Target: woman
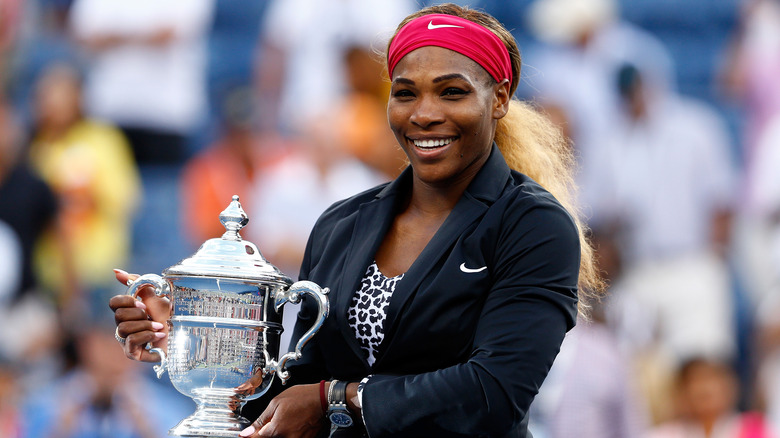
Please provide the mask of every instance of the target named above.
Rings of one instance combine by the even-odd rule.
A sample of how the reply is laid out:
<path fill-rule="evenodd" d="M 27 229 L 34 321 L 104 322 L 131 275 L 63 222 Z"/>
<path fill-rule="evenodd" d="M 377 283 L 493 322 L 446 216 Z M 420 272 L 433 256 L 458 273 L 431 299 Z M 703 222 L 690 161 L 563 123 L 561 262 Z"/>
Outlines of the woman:
<path fill-rule="evenodd" d="M 571 156 L 558 131 L 544 118 L 511 97 L 517 85 L 520 63 L 519 51 L 510 34 L 493 17 L 449 4 L 425 8 L 402 21 L 388 48 L 388 69 L 392 83 L 388 112 L 389 123 L 411 164 L 396 180 L 333 205 L 321 217 L 312 231 L 299 276 L 331 288 L 331 315 L 290 372 L 295 382 L 268 403 L 261 415 L 241 436 L 315 436 L 332 423 L 325 419 L 326 410 L 340 432 L 356 436 L 469 436 L 526 437 L 528 408 L 551 365 L 566 331 L 574 325 L 577 312 L 578 272 L 581 292 L 599 285 L 581 228 L 560 202 L 568 204 Z M 110 304 L 117 311 L 118 335 L 128 336 L 124 349 L 130 358 L 148 359 L 142 343 L 164 338 L 163 330 L 155 330 L 128 297 L 115 297 Z M 303 304 L 297 329 L 304 330 L 315 311 Z M 263 404 L 247 404 L 245 415 Z M 130 277 L 119 272 L 121 283 Z"/>

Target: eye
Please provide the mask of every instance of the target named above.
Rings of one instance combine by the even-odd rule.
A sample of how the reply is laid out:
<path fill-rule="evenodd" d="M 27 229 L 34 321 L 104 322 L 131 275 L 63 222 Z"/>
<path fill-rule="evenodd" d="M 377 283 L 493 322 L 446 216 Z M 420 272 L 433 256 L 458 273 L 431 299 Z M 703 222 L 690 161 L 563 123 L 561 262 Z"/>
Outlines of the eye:
<path fill-rule="evenodd" d="M 401 90 L 394 91 L 392 94 L 393 97 L 397 99 L 406 99 L 414 97 L 414 95 L 410 90 L 406 89 L 399 89 Z"/>
<path fill-rule="evenodd" d="M 442 91 L 441 95 L 447 97 L 447 96 L 452 97 L 458 97 L 463 96 L 469 93 L 469 92 L 463 89 L 455 87 L 447 87 Z"/>

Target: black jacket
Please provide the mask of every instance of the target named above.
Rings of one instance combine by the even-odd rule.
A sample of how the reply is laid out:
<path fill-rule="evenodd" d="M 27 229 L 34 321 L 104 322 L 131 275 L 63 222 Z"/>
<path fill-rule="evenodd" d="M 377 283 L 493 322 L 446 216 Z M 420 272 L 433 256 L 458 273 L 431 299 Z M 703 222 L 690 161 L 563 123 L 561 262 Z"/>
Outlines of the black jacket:
<path fill-rule="evenodd" d="M 370 367 L 346 318 L 350 302 L 394 217 L 402 193 L 411 188 L 411 168 L 394 181 L 335 204 L 321 216 L 310 235 L 300 276 L 330 289 L 330 317 L 304 350 L 304 357 L 289 369 L 296 382 L 313 382 L 330 378 L 357 381 L 372 374 L 363 391 L 363 414 L 369 437 L 432 437 L 455 436 L 527 437 L 527 412 L 555 357 L 565 334 L 575 324 L 580 250 L 577 231 L 571 217 L 550 194 L 526 176 L 510 170 L 495 145 L 489 158 L 439 230 L 400 281 L 390 301 L 385 322 L 385 338 L 379 349 L 374 367 Z M 296 340 L 311 325 L 317 309 L 304 302 L 292 340 Z"/>

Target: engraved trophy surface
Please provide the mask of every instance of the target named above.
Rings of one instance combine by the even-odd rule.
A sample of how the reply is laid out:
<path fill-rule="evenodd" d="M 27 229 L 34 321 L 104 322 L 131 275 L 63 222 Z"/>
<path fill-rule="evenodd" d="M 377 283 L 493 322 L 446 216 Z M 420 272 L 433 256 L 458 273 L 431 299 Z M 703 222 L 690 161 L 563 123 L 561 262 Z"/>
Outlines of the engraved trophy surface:
<path fill-rule="evenodd" d="M 150 285 L 157 295 L 167 297 L 171 303 L 167 353 L 159 348 L 149 348 L 161 355 L 161 363 L 154 367 L 159 378 L 167 370 L 173 385 L 181 393 L 195 400 L 198 410 L 169 431 L 170 435 L 188 437 L 234 437 L 251 422 L 237 413 L 246 401 L 259 397 L 267 391 L 276 374 L 284 383 L 289 377 L 284 364 L 300 357 L 302 348 L 321 327 L 329 313 L 328 290 L 308 281 L 294 282 L 265 260 L 255 245 L 242 239 L 238 232 L 249 222 L 236 195 L 220 216 L 220 220 L 227 230 L 222 237 L 206 241 L 194 255 L 163 271 L 163 275 L 147 274 L 140 277 L 129 286 L 127 293 L 134 296 L 142 286 Z M 294 350 L 279 357 L 284 303 L 298 303 L 304 294 L 311 296 L 318 305 L 318 317 L 315 323 L 297 342 Z"/>

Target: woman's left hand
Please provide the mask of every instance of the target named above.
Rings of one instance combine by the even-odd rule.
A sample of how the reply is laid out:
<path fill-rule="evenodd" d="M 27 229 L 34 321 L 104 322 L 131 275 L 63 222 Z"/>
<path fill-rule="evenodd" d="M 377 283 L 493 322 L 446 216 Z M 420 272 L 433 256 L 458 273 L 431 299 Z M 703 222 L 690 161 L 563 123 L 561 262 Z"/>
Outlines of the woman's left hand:
<path fill-rule="evenodd" d="M 319 396 L 319 384 L 311 384 L 309 385 L 296 385 L 286 390 L 274 398 L 265 410 L 255 422 L 240 433 L 240 437 L 315 437 L 324 425 L 324 415 Z"/>

